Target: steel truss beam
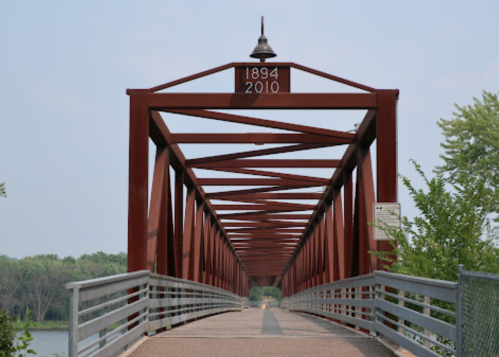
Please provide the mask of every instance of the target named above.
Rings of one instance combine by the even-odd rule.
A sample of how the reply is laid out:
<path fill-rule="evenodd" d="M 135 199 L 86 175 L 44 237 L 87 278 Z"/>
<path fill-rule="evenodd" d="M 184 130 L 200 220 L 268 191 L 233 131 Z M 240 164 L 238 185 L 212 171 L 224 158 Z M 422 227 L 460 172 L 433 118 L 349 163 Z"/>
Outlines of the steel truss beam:
<path fill-rule="evenodd" d="M 379 90 L 293 63 L 276 63 L 272 65 L 297 69 L 366 91 L 361 93 L 287 93 L 254 95 L 237 93 L 162 93 L 158 91 L 247 63 L 232 63 L 147 90 L 127 90 L 130 97 L 129 228 L 129 271 L 148 269 L 160 273 L 209 284 L 247 296 L 251 284 L 270 284 L 282 287 L 283 297 L 316 285 L 380 269 L 379 263 L 368 251 L 388 251 L 392 248 L 387 242 L 374 242 L 372 230 L 372 203 L 377 202 L 397 202 L 396 106 L 398 90 Z M 367 113 L 355 134 L 322 128 L 212 111 L 206 109 L 367 109 Z M 168 116 L 172 114 L 284 130 L 293 133 L 248 133 L 242 134 L 170 133 L 158 111 L 163 111 Z M 190 159 L 186 159 L 177 144 L 292 144 L 277 147 Z M 251 159 L 256 157 L 338 146 L 348 145 L 341 160 L 333 159 Z M 322 168 L 335 169 L 331 179 L 272 171 L 261 168 Z M 200 169 L 263 177 L 259 178 L 198 178 L 192 169 Z M 148 198 L 148 165 L 149 137 L 157 147 L 150 202 Z M 253 188 L 205 193 L 202 186 L 249 186 Z M 377 139 L 377 189 L 375 183 L 369 147 Z M 304 188 L 323 187 L 324 193 L 284 192 Z M 237 203 L 212 204 L 210 198 Z M 290 202 L 289 200 L 314 200 L 317 204 Z M 292 213 L 309 210 L 313 213 Z M 352 177 L 355 173 L 356 177 L 354 188 Z M 221 214 L 217 211 L 237 211 Z M 266 64 L 252 63 L 256 67 Z"/>

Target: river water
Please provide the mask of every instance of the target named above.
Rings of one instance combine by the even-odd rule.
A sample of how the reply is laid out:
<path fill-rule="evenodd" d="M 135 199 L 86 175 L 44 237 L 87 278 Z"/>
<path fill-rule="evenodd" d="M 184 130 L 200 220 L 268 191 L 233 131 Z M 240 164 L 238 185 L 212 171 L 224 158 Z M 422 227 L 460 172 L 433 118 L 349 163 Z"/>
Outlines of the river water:
<path fill-rule="evenodd" d="M 34 350 L 38 355 L 29 355 L 27 356 L 46 357 L 68 357 L 68 330 L 31 330 L 30 332 L 33 337 L 33 341 L 31 341 L 29 348 Z M 80 342 L 79 349 L 97 340 L 99 334 L 97 333 Z"/>
<path fill-rule="evenodd" d="M 30 332 L 34 338 L 29 347 L 37 353 L 37 357 L 68 357 L 68 330 L 32 330 Z"/>

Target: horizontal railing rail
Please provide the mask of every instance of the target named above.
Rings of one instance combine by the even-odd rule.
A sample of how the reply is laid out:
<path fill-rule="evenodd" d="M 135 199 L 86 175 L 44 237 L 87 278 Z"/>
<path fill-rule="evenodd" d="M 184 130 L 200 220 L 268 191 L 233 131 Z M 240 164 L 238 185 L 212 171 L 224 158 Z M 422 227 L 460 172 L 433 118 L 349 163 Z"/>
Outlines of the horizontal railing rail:
<path fill-rule="evenodd" d="M 456 333 L 456 309 L 457 283 L 402 275 L 377 270 L 374 274 L 356 277 L 307 289 L 287 298 L 282 298 L 281 307 L 289 310 L 308 313 L 329 318 L 376 335 L 383 335 L 418 356 L 440 356 L 438 352 L 443 351 L 455 355 Z"/>
<path fill-rule="evenodd" d="M 67 284 L 70 294 L 69 351 L 69 357 L 105 357 L 112 356 L 142 336 L 164 330 L 186 321 L 228 311 L 240 311 L 249 306 L 249 301 L 225 290 L 200 283 L 154 274 L 147 271 L 131 273 Z"/>
<path fill-rule="evenodd" d="M 315 287 L 300 292 L 292 296 L 288 301 L 288 309 L 292 311 L 299 311 L 318 315 L 360 327 L 374 332 L 374 313 L 373 315 L 374 302 L 373 298 L 375 279 L 374 275 L 365 275 Z"/>

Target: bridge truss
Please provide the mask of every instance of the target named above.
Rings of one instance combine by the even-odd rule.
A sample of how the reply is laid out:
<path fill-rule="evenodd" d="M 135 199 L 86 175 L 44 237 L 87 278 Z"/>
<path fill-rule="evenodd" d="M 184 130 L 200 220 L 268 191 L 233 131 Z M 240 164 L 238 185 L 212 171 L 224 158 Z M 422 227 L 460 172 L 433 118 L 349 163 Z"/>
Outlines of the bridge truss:
<path fill-rule="evenodd" d="M 372 227 L 367 223 L 373 221 L 373 202 L 397 202 L 397 161 L 396 108 L 399 90 L 379 90 L 293 63 L 232 63 L 149 89 L 127 89 L 130 99 L 129 214 L 128 239 L 129 272 L 146 269 L 161 274 L 204 283 L 225 289 L 241 296 L 248 296 L 250 285 L 280 285 L 284 297 L 314 286 L 368 273 L 381 268 L 380 262 L 367 251 L 391 251 L 389 242 L 374 240 Z M 162 90 L 232 68 L 271 66 L 304 71 L 361 90 L 361 93 L 192 93 L 166 93 Z M 338 110 L 351 109 L 366 110 L 365 116 L 354 133 L 225 113 L 216 110 L 245 110 L 249 109 L 305 110 Z M 161 115 L 183 115 L 209 120 L 244 124 L 287 131 L 291 133 L 171 133 Z M 276 147 L 189 159 L 185 158 L 179 144 L 207 144 L 271 144 L 288 144 Z M 342 157 L 323 159 L 261 159 L 265 156 L 323 148 L 341 145 L 346 148 Z M 335 168 L 331 178 L 283 173 L 283 168 Z M 149 200 L 149 138 L 156 145 L 156 157 Z M 216 171 L 218 176 L 211 178 L 198 178 L 194 172 L 198 169 Z M 376 181 L 372 166 L 370 148 L 376 141 Z M 207 186 L 226 186 L 218 192 L 204 192 Z M 250 178 L 219 177 L 221 173 L 246 175 Z M 321 193 L 299 192 L 303 188 L 321 188 Z M 305 199 L 308 203 L 295 203 Z"/>

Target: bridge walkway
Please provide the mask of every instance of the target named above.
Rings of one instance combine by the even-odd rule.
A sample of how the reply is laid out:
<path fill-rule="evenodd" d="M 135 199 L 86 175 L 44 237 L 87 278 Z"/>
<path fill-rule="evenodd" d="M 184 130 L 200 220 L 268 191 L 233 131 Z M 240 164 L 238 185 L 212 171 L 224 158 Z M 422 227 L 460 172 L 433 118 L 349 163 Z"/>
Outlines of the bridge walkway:
<path fill-rule="evenodd" d="M 262 309 L 251 308 L 238 312 L 230 312 L 199 320 L 149 338 L 127 356 L 134 357 L 175 356 L 263 356 L 343 356 L 392 357 L 397 356 L 376 339 L 321 318 L 305 314 L 289 312 L 278 308 Z"/>

